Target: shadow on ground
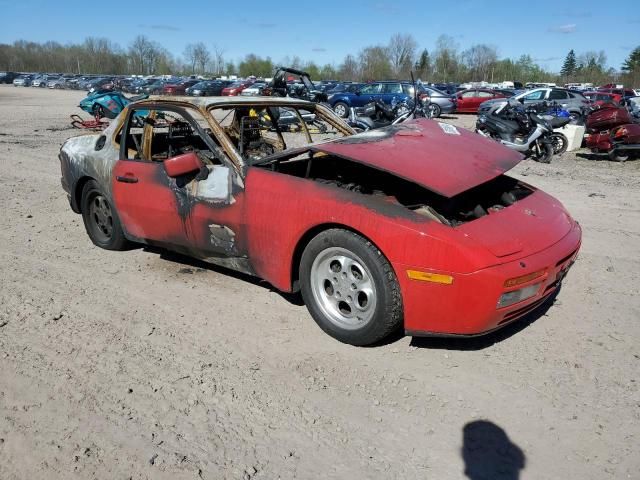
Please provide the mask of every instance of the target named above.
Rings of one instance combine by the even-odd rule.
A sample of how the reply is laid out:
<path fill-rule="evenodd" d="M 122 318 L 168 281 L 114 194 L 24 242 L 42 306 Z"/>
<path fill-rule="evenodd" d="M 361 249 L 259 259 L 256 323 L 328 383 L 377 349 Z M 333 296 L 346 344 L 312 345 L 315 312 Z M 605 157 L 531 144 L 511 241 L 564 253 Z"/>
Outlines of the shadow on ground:
<path fill-rule="evenodd" d="M 272 292 L 276 293 L 288 302 L 297 306 L 303 306 L 304 303 L 300 294 L 283 292 L 275 288 L 269 283 L 259 278 L 227 268 L 219 266 L 191 257 L 170 251 L 159 247 L 148 246 L 144 245 L 142 250 L 157 254 L 162 259 L 174 263 L 183 265 L 188 267 L 179 270 L 178 273 L 190 274 L 197 270 L 204 271 L 204 270 L 218 273 L 250 283 L 264 288 Z"/>
<path fill-rule="evenodd" d="M 454 336 L 446 337 L 413 337 L 410 343 L 411 346 L 421 348 L 471 351 L 482 350 L 507 339 L 523 330 L 545 314 L 553 304 L 561 286 L 541 305 L 533 311 L 510 324 L 494 332 L 485 335 L 473 337 Z M 158 254 L 161 259 L 185 266 L 177 271 L 183 274 L 192 274 L 198 271 L 211 271 L 235 278 L 266 289 L 277 294 L 292 305 L 305 306 L 300 293 L 286 293 L 275 288 L 269 283 L 256 277 L 167 250 L 157 247 L 145 245 L 140 247 L 145 251 Z M 404 331 L 400 329 L 387 337 L 382 341 L 370 347 L 379 347 L 392 344 L 404 338 Z"/>
<path fill-rule="evenodd" d="M 463 446 L 461 452 L 465 466 L 464 474 L 471 480 L 518 480 L 520 476 L 520 471 L 524 469 L 526 464 L 526 457 L 524 453 L 516 444 L 511 441 L 504 430 L 492 422 L 485 420 L 478 420 L 466 424 L 463 429 Z"/>

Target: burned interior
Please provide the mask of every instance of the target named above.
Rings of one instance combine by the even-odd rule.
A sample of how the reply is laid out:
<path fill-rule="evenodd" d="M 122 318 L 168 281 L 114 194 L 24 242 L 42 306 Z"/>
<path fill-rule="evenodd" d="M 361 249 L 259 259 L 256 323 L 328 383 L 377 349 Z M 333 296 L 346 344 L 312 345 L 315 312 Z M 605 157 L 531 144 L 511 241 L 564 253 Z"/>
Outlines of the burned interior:
<path fill-rule="evenodd" d="M 303 108 L 295 106 L 259 105 L 244 104 L 219 107 L 211 110 L 211 115 L 220 126 L 240 155 L 246 160 L 252 162 L 278 154 L 292 148 L 300 147 L 312 143 L 317 143 L 342 137 L 351 132 L 347 130 L 345 126 L 338 126 L 319 111 L 309 106 Z"/>
<path fill-rule="evenodd" d="M 432 219 L 446 225 L 454 227 L 503 209 L 511 205 L 533 193 L 532 189 L 515 179 L 505 175 L 500 175 L 491 180 L 450 198 L 445 197 L 397 176 L 347 159 L 308 149 L 299 149 L 287 155 L 277 156 L 257 162 L 255 166 L 333 186 L 368 196 L 373 196 L 401 205 L 414 212 Z"/>

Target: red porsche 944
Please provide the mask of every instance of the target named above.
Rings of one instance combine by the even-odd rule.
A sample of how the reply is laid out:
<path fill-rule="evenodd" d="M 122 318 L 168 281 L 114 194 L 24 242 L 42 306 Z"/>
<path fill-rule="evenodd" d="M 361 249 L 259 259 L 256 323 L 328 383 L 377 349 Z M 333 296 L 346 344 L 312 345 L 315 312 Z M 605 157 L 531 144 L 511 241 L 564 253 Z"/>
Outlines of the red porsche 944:
<path fill-rule="evenodd" d="M 61 148 L 62 183 L 74 212 L 81 213 L 90 239 L 102 249 L 121 250 L 130 242 L 156 245 L 264 279 L 283 292 L 300 291 L 311 315 L 323 330 L 340 341 L 356 345 L 374 344 L 399 328 L 412 335 L 477 335 L 500 328 L 532 311 L 556 291 L 576 257 L 581 241 L 581 229 L 559 201 L 534 187 L 504 174 L 522 160 L 519 154 L 471 132 L 423 118 L 358 134 L 324 105 L 286 98 L 182 98 L 160 97 L 129 104 L 103 133 L 70 138 Z"/>

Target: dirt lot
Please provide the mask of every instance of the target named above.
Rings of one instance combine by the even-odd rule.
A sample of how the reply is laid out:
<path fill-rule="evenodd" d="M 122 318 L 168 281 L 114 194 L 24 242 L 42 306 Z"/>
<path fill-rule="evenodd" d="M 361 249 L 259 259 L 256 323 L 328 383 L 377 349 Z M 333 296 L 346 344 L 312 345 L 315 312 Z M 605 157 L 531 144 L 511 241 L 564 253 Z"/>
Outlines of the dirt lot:
<path fill-rule="evenodd" d="M 616 164 L 587 155 L 566 154 L 547 166 L 525 160 L 514 174 L 558 197 L 584 227 L 584 242 L 580 255 L 553 306 L 491 337 L 469 340 L 399 338 L 373 349 L 341 345 L 320 331 L 296 297 L 283 296 L 264 283 L 160 251 L 140 249 L 120 253 L 97 249 L 88 239 L 79 216 L 71 212 L 61 186 L 57 152 L 64 139 L 79 132 L 67 128 L 69 113 L 80 113 L 76 106 L 83 93 L 0 86 L 0 306 L 0 478 L 207 479 L 239 478 L 462 479 L 501 479 L 640 479 L 640 161 Z M 447 118 L 450 122 L 471 127 L 475 117 Z"/>

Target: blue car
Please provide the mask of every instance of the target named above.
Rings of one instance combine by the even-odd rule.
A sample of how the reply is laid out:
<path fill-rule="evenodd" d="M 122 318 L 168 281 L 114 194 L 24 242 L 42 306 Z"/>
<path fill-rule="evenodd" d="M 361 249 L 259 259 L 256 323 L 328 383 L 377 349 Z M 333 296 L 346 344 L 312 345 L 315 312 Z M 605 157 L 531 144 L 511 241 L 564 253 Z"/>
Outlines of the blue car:
<path fill-rule="evenodd" d="M 373 101 L 380 100 L 390 106 L 394 98 L 400 102 L 408 99 L 413 98 L 413 86 L 410 82 L 390 81 L 383 81 L 365 84 L 358 90 L 354 92 L 345 91 L 331 94 L 328 98 L 328 102 L 336 114 L 343 118 L 348 117 L 350 107 L 363 107 L 364 105 Z"/>

